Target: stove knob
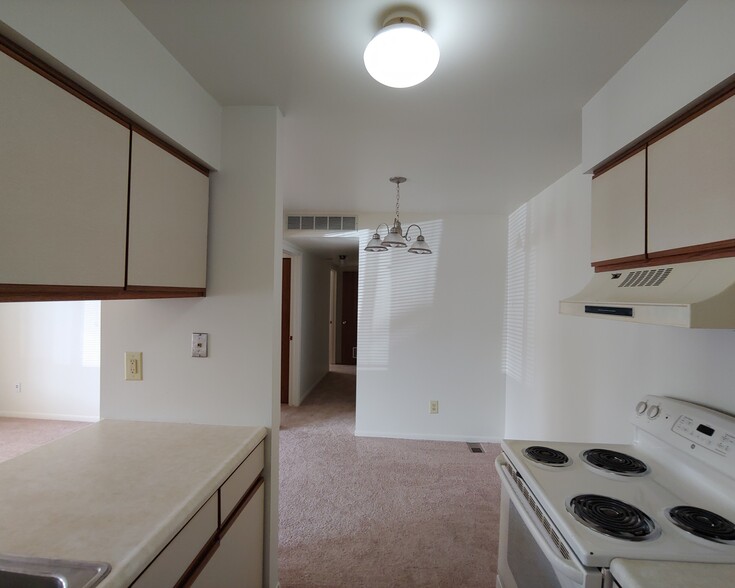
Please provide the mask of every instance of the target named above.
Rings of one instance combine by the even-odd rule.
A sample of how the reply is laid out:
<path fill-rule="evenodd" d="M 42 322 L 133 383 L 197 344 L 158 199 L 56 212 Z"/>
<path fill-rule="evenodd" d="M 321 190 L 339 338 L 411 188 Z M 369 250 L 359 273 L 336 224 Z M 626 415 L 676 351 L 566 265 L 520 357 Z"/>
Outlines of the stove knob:
<path fill-rule="evenodd" d="M 645 401 L 641 401 L 637 404 L 636 408 L 636 412 L 640 415 L 644 413 L 648 407 L 647 402 Z"/>
<path fill-rule="evenodd" d="M 650 419 L 654 419 L 659 415 L 660 411 L 660 407 L 656 405 L 653 405 L 648 408 L 647 414 Z"/>

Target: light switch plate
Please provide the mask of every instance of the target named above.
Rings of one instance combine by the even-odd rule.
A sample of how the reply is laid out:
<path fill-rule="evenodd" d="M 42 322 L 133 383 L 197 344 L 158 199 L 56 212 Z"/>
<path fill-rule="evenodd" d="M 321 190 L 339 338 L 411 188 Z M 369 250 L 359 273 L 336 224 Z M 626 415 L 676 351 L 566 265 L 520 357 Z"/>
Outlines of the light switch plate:
<path fill-rule="evenodd" d="M 142 380 L 142 352 L 125 352 L 125 380 L 132 381 L 138 381 Z"/>
<path fill-rule="evenodd" d="M 208 333 L 192 333 L 192 342 L 191 349 L 192 357 L 208 357 Z"/>

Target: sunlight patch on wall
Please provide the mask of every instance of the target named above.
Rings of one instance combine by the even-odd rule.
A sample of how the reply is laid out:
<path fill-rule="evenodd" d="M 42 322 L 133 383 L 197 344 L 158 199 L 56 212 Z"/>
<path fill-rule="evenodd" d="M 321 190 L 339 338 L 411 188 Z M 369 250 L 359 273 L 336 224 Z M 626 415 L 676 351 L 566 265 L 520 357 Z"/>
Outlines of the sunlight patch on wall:
<path fill-rule="evenodd" d="M 508 221 L 508 237 L 507 282 L 503 356 L 503 370 L 510 377 L 520 382 L 531 382 L 533 378 L 533 367 L 534 363 L 533 348 L 535 321 L 536 290 L 535 285 L 536 267 L 536 254 L 531 237 L 533 233 L 533 220 L 529 204 L 526 203 L 510 215 Z"/>
<path fill-rule="evenodd" d="M 359 232 L 360 244 L 358 304 L 358 362 L 361 369 L 387 369 L 392 347 L 409 344 L 415 339 L 422 311 L 433 304 L 438 264 L 441 252 L 442 219 L 420 223 L 424 236 L 432 251 L 432 255 L 419 255 L 408 253 L 407 249 L 390 250 L 383 252 L 365 252 L 364 249 L 373 234 L 374 230 L 363 230 Z M 416 237 L 413 229 L 410 237 Z"/>

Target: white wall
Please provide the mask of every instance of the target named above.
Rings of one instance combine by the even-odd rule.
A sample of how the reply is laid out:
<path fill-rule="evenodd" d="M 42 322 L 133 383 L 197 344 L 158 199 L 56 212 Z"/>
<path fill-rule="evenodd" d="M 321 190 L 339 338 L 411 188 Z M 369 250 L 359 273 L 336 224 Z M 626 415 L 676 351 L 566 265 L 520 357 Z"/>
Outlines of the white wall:
<path fill-rule="evenodd" d="M 0 5 L 0 21 L 27 39 L 85 80 L 175 143 L 214 168 L 219 168 L 220 158 L 222 109 L 119 0 L 4 0 Z M 0 31 L 15 36 L 7 27 L 0 27 Z"/>
<path fill-rule="evenodd" d="M 211 179 L 207 298 L 197 299 L 136 301 L 107 301 L 102 303 L 101 416 L 106 418 L 241 425 L 263 425 L 270 428 L 266 481 L 268 485 L 267 520 L 267 544 L 270 561 L 270 585 L 275 587 L 277 556 L 278 431 L 280 416 L 279 389 L 282 199 L 278 178 L 280 162 L 280 113 L 276 107 L 229 107 L 224 109 L 222 167 Z M 124 351 L 143 351 L 143 382 L 125 382 L 122 377 Z M 209 358 L 190 357 L 191 332 L 209 332 Z"/>
<path fill-rule="evenodd" d="M 329 322 L 330 288 L 330 268 L 329 263 L 312 254 L 304 253 L 301 257 L 301 321 L 300 344 L 300 385 L 292 404 L 299 405 L 329 371 Z"/>
<path fill-rule="evenodd" d="M 629 420 L 636 403 L 645 394 L 666 395 L 702 403 L 735 414 L 735 361 L 735 331 L 699 330 L 631 324 L 596 318 L 567 316 L 558 314 L 558 301 L 575 293 L 585 285 L 592 274 L 590 264 L 590 176 L 584 174 L 580 165 L 510 216 L 509 225 L 509 310 L 506 362 L 507 380 L 506 437 L 511 438 L 607 442 L 631 442 L 632 430 Z"/>
<path fill-rule="evenodd" d="M 689 0 L 605 85 L 583 108 L 583 149 L 582 166 L 585 171 L 590 169 L 712 88 L 735 73 L 735 3 L 731 0 Z"/>
<path fill-rule="evenodd" d="M 689 0 L 583 109 L 583 163 L 523 206 L 509 217 L 509 280 L 506 354 L 507 388 L 506 435 L 511 438 L 528 438 L 607 442 L 630 442 L 633 430 L 628 421 L 636 402 L 645 394 L 668 395 L 706 404 L 735 414 L 735 361 L 735 332 L 638 325 L 587 317 L 559 316 L 558 301 L 579 291 L 593 273 L 590 264 L 590 215 L 591 179 L 581 174 L 735 72 L 735 3 L 729 0 Z"/>
<path fill-rule="evenodd" d="M 0 303 L 0 326 L 3 334 L 0 338 L 0 415 L 27 418 L 46 418 L 66 420 L 97 421 L 99 417 L 100 339 L 100 301 L 73 302 Z M 17 383 L 21 384 L 19 394 L 16 390 Z"/>
<path fill-rule="evenodd" d="M 360 215 L 360 237 L 356 435 L 451 440 L 497 440 L 503 437 L 505 384 L 501 366 L 502 352 L 503 306 L 505 282 L 506 218 L 498 215 L 450 215 L 431 217 L 404 214 L 404 218 L 421 224 L 427 242 L 433 251 L 433 255 L 413 255 L 404 250 L 370 253 L 362 251 L 376 226 L 392 216 L 388 213 L 382 215 Z M 429 415 L 430 400 L 439 400 L 439 415 Z"/>

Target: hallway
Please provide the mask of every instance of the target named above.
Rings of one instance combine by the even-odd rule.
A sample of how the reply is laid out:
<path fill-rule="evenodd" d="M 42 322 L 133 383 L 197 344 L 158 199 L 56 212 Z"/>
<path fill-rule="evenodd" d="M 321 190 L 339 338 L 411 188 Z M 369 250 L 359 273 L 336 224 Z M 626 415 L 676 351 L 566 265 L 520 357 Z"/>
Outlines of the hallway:
<path fill-rule="evenodd" d="M 499 483 L 493 464 L 500 447 L 495 444 L 482 444 L 487 453 L 472 454 L 465 443 L 354 437 L 355 405 L 355 374 L 330 372 L 300 407 L 283 407 L 280 440 L 280 523 L 279 554 L 281 588 L 372 587 L 493 587 L 495 583 L 499 497 Z"/>

